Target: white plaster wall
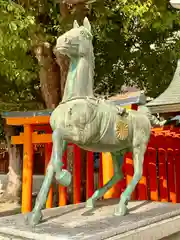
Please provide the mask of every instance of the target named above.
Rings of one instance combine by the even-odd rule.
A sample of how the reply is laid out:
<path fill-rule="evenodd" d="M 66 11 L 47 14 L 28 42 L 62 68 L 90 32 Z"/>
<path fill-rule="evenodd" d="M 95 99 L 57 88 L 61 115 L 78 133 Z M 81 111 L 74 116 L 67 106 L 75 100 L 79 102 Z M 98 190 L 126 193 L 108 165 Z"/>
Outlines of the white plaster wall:
<path fill-rule="evenodd" d="M 44 179 L 44 176 L 40 175 L 34 175 L 33 178 L 33 195 L 39 192 L 41 186 Z M 1 174 L 0 175 L 0 181 L 4 187 L 6 185 L 7 177 L 7 175 Z M 95 172 L 94 177 L 95 189 L 98 189 L 98 174 L 96 173 Z"/>
<path fill-rule="evenodd" d="M 37 193 L 39 191 L 43 181 L 44 177 L 45 176 L 38 175 L 34 175 L 33 178 L 33 193 Z M 7 179 L 7 175 L 1 174 L 0 175 L 0 180 L 4 187 L 6 185 Z"/>

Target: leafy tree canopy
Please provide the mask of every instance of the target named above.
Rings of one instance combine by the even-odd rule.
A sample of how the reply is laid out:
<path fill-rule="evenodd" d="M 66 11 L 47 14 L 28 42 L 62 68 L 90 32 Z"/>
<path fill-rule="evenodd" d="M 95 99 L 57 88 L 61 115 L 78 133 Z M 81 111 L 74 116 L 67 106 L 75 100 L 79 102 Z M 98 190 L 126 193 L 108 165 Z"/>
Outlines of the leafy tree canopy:
<path fill-rule="evenodd" d="M 95 36 L 94 43 L 96 55 L 96 75 L 97 91 L 101 92 L 102 90 L 110 92 L 115 92 L 119 90 L 122 84 L 135 85 L 145 90 L 151 96 L 156 96 L 165 90 L 172 78 L 180 52 L 180 39 L 177 31 L 180 29 L 180 15 L 178 10 L 172 8 L 167 0 L 148 0 L 144 1 L 124 0 L 117 0 L 113 1 L 109 0 L 104 3 L 99 2 L 95 3 L 90 16 L 91 20 L 94 24 L 94 32 Z"/>
<path fill-rule="evenodd" d="M 134 85 L 146 90 L 149 95 L 156 96 L 165 89 L 171 80 L 176 66 L 176 62 L 179 55 L 179 48 L 180 44 L 179 37 L 177 33 L 180 28 L 179 11 L 172 9 L 167 0 L 111 0 L 101 1 L 99 0 L 90 5 L 89 4 L 88 15 L 93 27 L 94 41 L 94 47 L 96 59 L 96 84 L 95 89 L 97 93 L 113 93 L 119 91 L 123 84 Z M 19 2 L 0 0 L 0 12 L 2 13 L 0 17 L 0 75 L 6 85 L 11 81 L 10 87 L 17 86 L 20 92 L 27 93 L 27 86 L 31 85 L 38 87 L 38 66 L 33 56 L 32 51 L 33 46 L 41 41 L 48 41 L 53 45 L 58 35 L 69 28 L 74 18 L 79 18 L 78 12 L 71 8 L 66 18 L 62 21 L 59 4 L 52 0 L 28 1 L 19 0 Z M 23 96 L 30 96 L 32 88 L 28 87 L 29 94 Z"/>
<path fill-rule="evenodd" d="M 20 85 L 23 81 L 28 82 L 35 77 L 36 77 L 35 64 L 32 57 L 30 53 L 30 45 L 31 41 L 30 34 L 35 25 L 35 20 L 34 16 L 30 15 L 23 7 L 16 3 L 2 0 L 0 0 L 0 14 L 1 12 L 0 19 L 0 75 L 6 77 L 8 80 L 13 81 L 15 80 Z"/>

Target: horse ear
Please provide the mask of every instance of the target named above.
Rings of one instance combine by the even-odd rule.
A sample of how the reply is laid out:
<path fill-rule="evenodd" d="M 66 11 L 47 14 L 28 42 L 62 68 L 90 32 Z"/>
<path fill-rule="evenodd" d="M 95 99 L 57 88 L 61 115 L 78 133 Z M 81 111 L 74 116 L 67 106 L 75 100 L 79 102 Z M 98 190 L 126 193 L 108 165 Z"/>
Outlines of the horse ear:
<path fill-rule="evenodd" d="M 75 20 L 74 20 L 73 24 L 73 28 L 78 28 L 79 26 L 78 22 Z"/>
<path fill-rule="evenodd" d="M 83 22 L 83 26 L 90 32 L 91 32 L 91 25 L 87 17 L 85 17 Z"/>

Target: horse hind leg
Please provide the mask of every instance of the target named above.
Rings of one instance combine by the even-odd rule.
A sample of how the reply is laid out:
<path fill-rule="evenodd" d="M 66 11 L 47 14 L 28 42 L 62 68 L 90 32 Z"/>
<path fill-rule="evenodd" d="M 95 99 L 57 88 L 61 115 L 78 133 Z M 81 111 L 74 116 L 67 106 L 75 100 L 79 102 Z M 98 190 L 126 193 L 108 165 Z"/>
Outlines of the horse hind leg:
<path fill-rule="evenodd" d="M 144 143 L 140 145 L 135 147 L 134 146 L 133 153 L 134 171 L 134 175 L 131 181 L 123 193 L 121 194 L 120 201 L 116 210 L 115 213 L 116 216 L 125 216 L 128 210 L 127 208 L 128 202 L 130 199 L 131 195 L 142 176 L 143 166 L 144 156 L 146 149 L 146 144 Z"/>
<path fill-rule="evenodd" d="M 64 170 L 63 172 L 62 169 L 62 165 L 63 167 L 62 159 L 61 161 L 64 151 L 66 150 L 67 144 L 63 139 L 62 136 L 60 129 L 55 129 L 52 135 L 53 145 L 53 147 L 51 157 L 51 159 L 49 163 L 47 168 L 45 177 L 39 193 L 36 199 L 35 205 L 33 211 L 27 214 L 26 217 L 26 222 L 32 226 L 34 226 L 38 224 L 41 220 L 42 219 L 42 215 L 41 211 L 44 206 L 47 199 L 50 187 L 51 186 L 54 175 L 55 173 L 55 178 L 63 185 L 67 185 L 69 184 L 71 180 L 71 176 L 69 172 Z"/>
<path fill-rule="evenodd" d="M 123 156 L 119 153 L 111 153 L 112 157 L 114 170 L 114 174 L 112 178 L 101 188 L 95 191 L 95 192 L 92 197 L 88 199 L 86 203 L 86 207 L 91 209 L 94 208 L 94 207 L 96 200 L 104 196 L 105 193 L 115 184 L 120 180 L 123 178 L 122 166 L 123 162 Z"/>

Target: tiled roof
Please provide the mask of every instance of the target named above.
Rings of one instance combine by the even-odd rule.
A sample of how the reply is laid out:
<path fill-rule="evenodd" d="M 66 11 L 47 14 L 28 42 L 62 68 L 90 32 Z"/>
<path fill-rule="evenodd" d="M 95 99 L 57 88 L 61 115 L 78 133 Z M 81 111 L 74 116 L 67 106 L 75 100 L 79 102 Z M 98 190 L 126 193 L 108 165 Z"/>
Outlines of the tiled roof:
<path fill-rule="evenodd" d="M 11 117 L 28 117 L 43 116 L 50 116 L 52 111 L 53 110 L 43 110 L 39 111 L 18 111 L 6 112 L 2 112 L 1 114 L 2 118 Z"/>
<path fill-rule="evenodd" d="M 122 105 L 138 104 L 145 104 L 146 102 L 146 98 L 143 92 L 139 91 L 134 91 L 136 92 L 129 92 L 122 94 L 118 94 L 109 98 L 109 100 L 115 103 L 116 104 L 120 105 L 124 106 Z"/>
<path fill-rule="evenodd" d="M 178 103 L 174 104 L 168 104 L 160 105 L 154 106 L 156 105 L 151 106 L 148 106 L 148 107 L 150 110 L 152 114 L 159 113 L 171 113 L 180 112 L 180 103 L 176 104 Z"/>
<path fill-rule="evenodd" d="M 180 60 L 178 60 L 177 67 L 173 78 L 170 84 L 166 90 L 156 98 L 150 102 L 145 105 L 151 108 L 150 109 L 156 106 L 160 108 L 162 108 L 162 106 L 164 106 L 163 109 L 164 109 L 163 111 L 167 112 L 164 105 L 170 105 L 179 104 L 180 102 Z"/>

